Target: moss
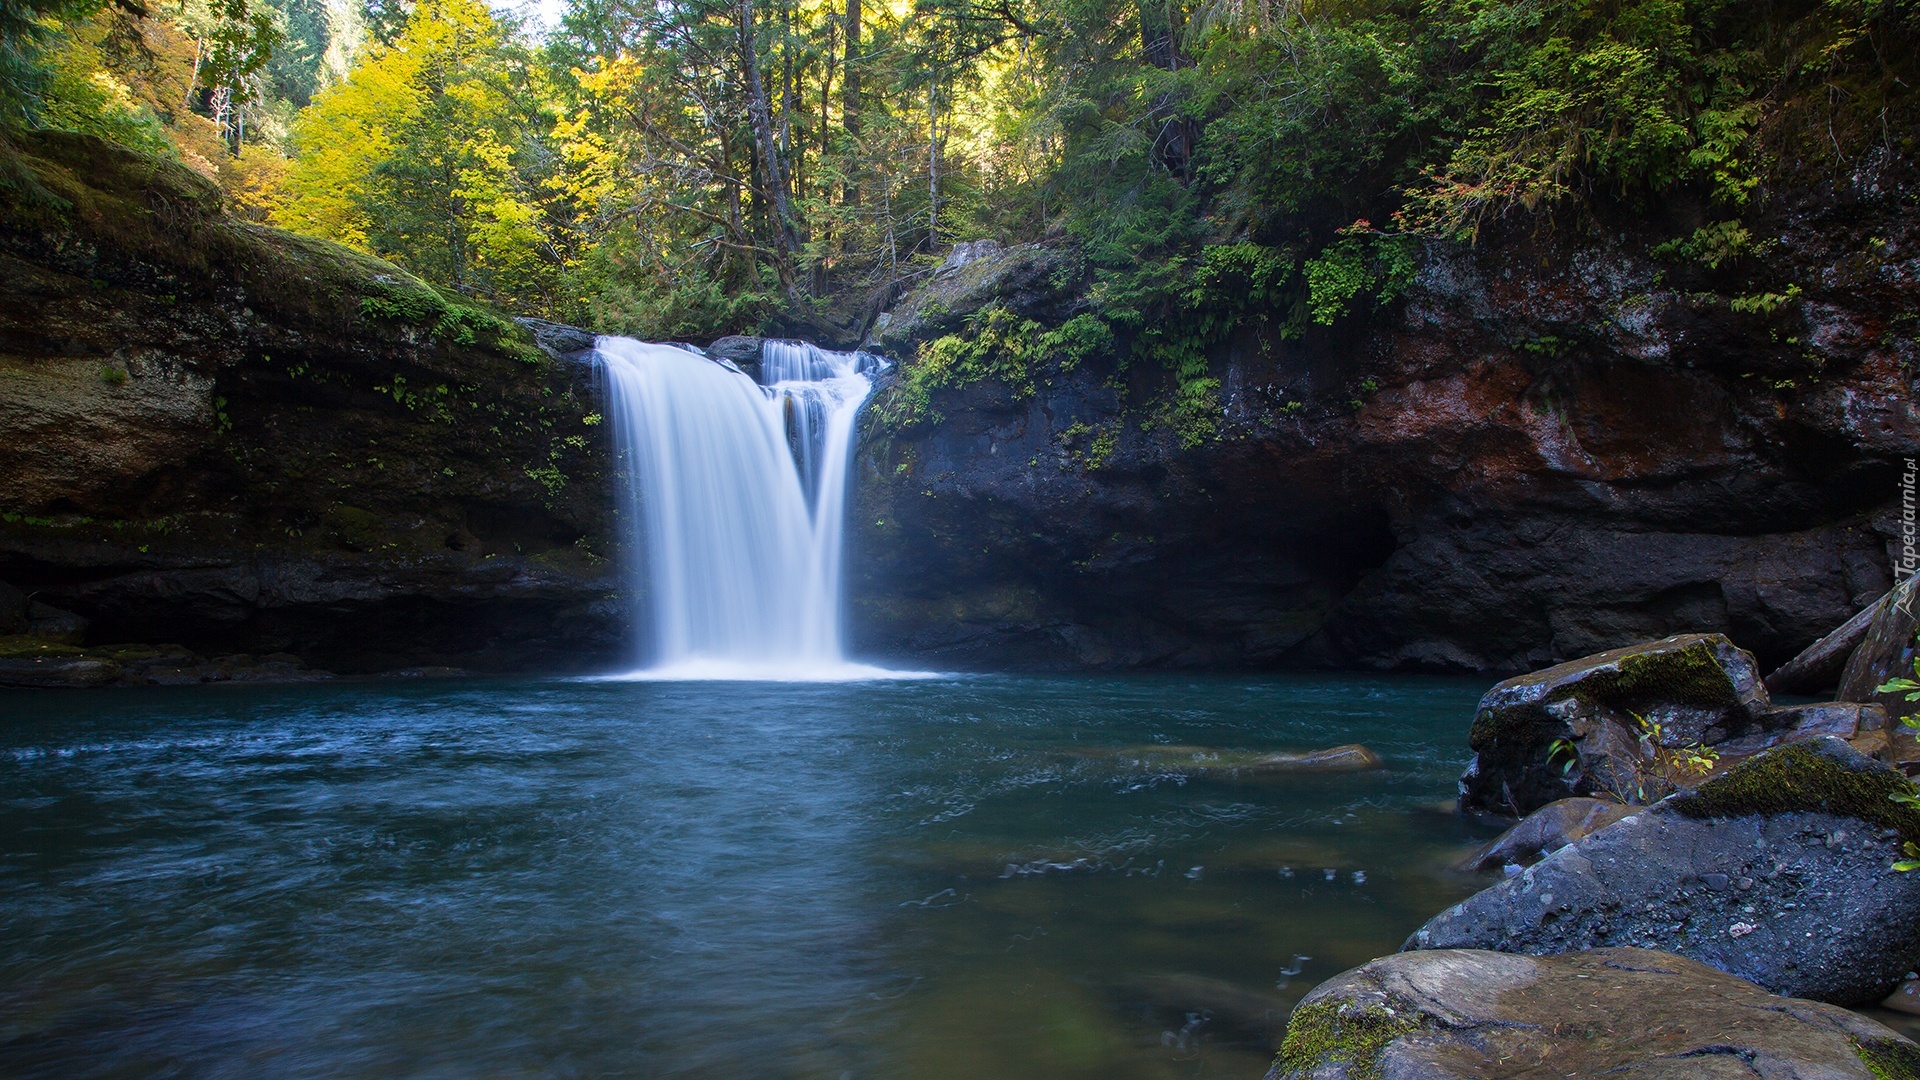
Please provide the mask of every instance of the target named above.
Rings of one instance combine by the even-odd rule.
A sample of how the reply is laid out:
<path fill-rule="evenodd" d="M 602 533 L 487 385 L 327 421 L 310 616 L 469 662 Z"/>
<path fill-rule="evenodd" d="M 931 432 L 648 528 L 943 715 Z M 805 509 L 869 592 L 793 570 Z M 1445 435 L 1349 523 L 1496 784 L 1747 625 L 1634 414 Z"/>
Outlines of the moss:
<path fill-rule="evenodd" d="M 1580 682 L 1574 689 L 1579 696 L 1605 704 L 1659 703 L 1706 707 L 1725 707 L 1739 703 L 1711 639 L 1699 639 L 1678 650 L 1632 653 L 1618 661 L 1617 672 L 1605 672 Z"/>
<path fill-rule="evenodd" d="M 168 657 L 188 660 L 197 659 L 192 652 L 180 646 L 171 645 L 123 644 L 99 647 L 88 650 L 89 655 L 114 661 L 122 664 Z"/>
<path fill-rule="evenodd" d="M 71 232 L 102 251 L 181 273 L 190 280 L 238 285 L 250 305 L 267 307 L 284 315 L 342 325 L 368 319 L 426 326 L 433 338 L 449 344 L 485 349 L 534 366 L 545 362 L 529 334 L 511 320 L 468 298 L 444 294 L 394 264 L 334 243 L 238 220 L 225 214 L 220 189 L 176 160 L 146 154 L 88 135 L 59 131 L 14 132 L 0 136 L 0 229 L 34 237 L 56 230 Z"/>
<path fill-rule="evenodd" d="M 372 279 L 357 306 L 361 319 L 392 322 L 426 328 L 432 337 L 460 346 L 489 348 L 529 364 L 540 365 L 546 361 L 529 332 L 502 315 L 468 299 L 441 291 L 413 277 L 381 274 Z"/>
<path fill-rule="evenodd" d="M 1304 1005 L 1294 1011 L 1274 1064 L 1280 1077 L 1308 1077 L 1325 1062 L 1342 1062 L 1348 1065 L 1347 1074 L 1357 1080 L 1379 1080 L 1382 1074 L 1381 1057 L 1390 1042 L 1423 1028 L 1417 1013 L 1409 1007 L 1405 1013 L 1379 1006 L 1353 1010 L 1331 1002 Z"/>
<path fill-rule="evenodd" d="M 1550 734 L 1547 729 L 1551 726 L 1546 715 L 1536 703 L 1499 709 L 1486 709 L 1477 713 L 1469 731 L 1469 746 L 1477 752 L 1485 751 L 1496 746 L 1523 746 L 1545 741 Z"/>
<path fill-rule="evenodd" d="M 42 657 L 74 657 L 87 655 L 87 650 L 76 646 L 32 635 L 0 636 L 0 659 L 16 659 Z"/>
<path fill-rule="evenodd" d="M 1920 842 L 1920 810 L 1892 801 L 1891 796 L 1912 794 L 1914 785 L 1902 775 L 1842 747 L 1836 750 L 1822 740 L 1807 740 L 1776 748 L 1739 764 L 1729 772 L 1673 799 L 1672 809 L 1694 820 L 1800 812 L 1818 812 L 1851 817 L 1873 825 L 1897 830 L 1906 840 Z M 1838 755 L 1844 752 L 1858 759 L 1852 762 Z"/>
<path fill-rule="evenodd" d="M 386 521 L 370 511 L 348 505 L 339 505 L 326 510 L 323 519 L 339 545 L 349 551 L 364 552 L 376 551 L 392 542 L 391 530 Z"/>
<path fill-rule="evenodd" d="M 1876 1080 L 1920 1080 L 1920 1049 L 1905 1041 L 1883 1040 L 1855 1041 L 1855 1050 L 1860 1059 Z"/>

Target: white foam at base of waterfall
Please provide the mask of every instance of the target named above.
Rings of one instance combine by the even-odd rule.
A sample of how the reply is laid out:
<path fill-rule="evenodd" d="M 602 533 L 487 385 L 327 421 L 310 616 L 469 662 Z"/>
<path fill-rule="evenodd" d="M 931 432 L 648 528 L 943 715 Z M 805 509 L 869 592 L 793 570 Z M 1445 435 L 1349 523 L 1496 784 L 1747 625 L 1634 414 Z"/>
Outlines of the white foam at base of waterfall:
<path fill-rule="evenodd" d="M 616 458 L 628 593 L 638 598 L 642 667 L 608 679 L 838 681 L 928 676 L 853 663 L 844 656 L 841 634 L 841 571 L 849 462 L 857 415 L 872 386 L 858 354 L 828 352 L 803 343 L 767 342 L 761 386 L 732 366 L 678 347 L 605 336 L 596 341 L 595 358 L 605 377 Z"/>
<path fill-rule="evenodd" d="M 785 666 L 720 660 L 690 660 L 674 664 L 650 666 L 632 671 L 586 677 L 592 681 L 637 682 L 710 681 L 820 683 L 856 682 L 885 680 L 918 680 L 955 678 L 951 673 L 900 670 L 853 662 Z"/>

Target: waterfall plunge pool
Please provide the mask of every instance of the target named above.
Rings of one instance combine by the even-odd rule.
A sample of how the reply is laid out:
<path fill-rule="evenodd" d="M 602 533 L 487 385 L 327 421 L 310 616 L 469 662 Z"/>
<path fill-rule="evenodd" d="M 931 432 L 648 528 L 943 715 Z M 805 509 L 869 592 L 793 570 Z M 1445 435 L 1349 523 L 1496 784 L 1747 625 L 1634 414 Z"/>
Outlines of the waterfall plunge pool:
<path fill-rule="evenodd" d="M 1396 947 L 1423 920 L 1476 887 L 1444 866 L 1486 834 L 1432 806 L 1452 796 L 1480 683 L 1452 679 L 1345 677 L 977 677 L 823 684 L 518 680 L 12 693 L 0 705 L 0 1075 L 12 1077 L 446 1077 L 1145 1078 L 1260 1076 L 1288 1007 L 1317 981 Z M 1362 740 L 1387 759 L 1384 771 L 1239 782 L 1182 769 L 1177 757 L 1127 750 L 1158 745 L 1297 750 Z"/>

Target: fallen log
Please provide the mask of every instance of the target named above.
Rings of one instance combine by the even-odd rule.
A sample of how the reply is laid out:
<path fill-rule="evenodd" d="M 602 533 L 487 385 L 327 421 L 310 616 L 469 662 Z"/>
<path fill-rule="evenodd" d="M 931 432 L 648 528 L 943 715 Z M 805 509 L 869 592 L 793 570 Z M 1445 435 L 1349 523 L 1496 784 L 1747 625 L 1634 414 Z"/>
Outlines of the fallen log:
<path fill-rule="evenodd" d="M 1883 594 L 1849 619 L 1841 626 L 1812 644 L 1766 677 L 1764 683 L 1768 691 L 1775 694 L 1811 694 L 1837 685 L 1850 655 L 1866 636 L 1875 613 L 1888 594 Z"/>

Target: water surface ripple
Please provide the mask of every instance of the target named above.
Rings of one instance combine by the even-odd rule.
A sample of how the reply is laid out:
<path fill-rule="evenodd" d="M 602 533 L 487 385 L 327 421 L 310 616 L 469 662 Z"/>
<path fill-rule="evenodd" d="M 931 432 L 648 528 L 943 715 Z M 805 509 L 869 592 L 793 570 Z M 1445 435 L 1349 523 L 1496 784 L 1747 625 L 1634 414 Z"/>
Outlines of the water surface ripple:
<path fill-rule="evenodd" d="M 1478 683 L 1342 677 L 981 678 L 830 684 L 519 681 L 8 694 L 0 705 L 0 1075 L 26 1077 L 1034 1077 L 1258 1077 L 1288 1006 L 1317 981 L 1394 947 L 1419 922 L 1472 888 L 1443 864 L 1483 833 L 1430 807 L 1453 792 Z M 1299 749 L 1363 740 L 1388 760 L 1383 772 L 1251 781 L 1209 775 L 1139 748 Z"/>

